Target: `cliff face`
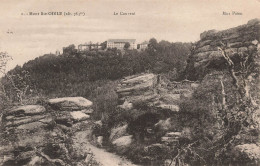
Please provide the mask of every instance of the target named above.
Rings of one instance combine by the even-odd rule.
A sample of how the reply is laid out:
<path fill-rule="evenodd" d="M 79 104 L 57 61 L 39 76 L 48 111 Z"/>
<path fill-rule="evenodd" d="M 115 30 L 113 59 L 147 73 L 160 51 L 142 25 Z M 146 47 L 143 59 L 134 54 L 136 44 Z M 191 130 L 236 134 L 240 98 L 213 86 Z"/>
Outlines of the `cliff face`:
<path fill-rule="evenodd" d="M 246 24 L 236 27 L 221 31 L 212 30 L 206 31 L 200 34 L 200 40 L 196 42 L 194 47 L 189 58 L 186 70 L 185 77 L 190 80 L 198 80 L 202 81 L 207 82 L 207 75 L 209 75 L 218 73 L 215 79 L 217 82 L 221 76 L 224 72 L 229 72 L 229 67 L 226 60 L 223 56 L 218 48 L 223 48 L 224 44 L 224 50 L 233 62 L 234 64 L 234 70 L 235 76 L 239 79 L 243 81 L 244 80 L 247 85 L 245 88 L 255 101 L 258 106 L 260 102 L 259 97 L 260 88 L 259 87 L 260 83 L 259 79 L 260 57 L 260 19 L 252 19 Z M 242 62 L 245 58 L 247 60 L 247 64 L 246 63 L 243 67 Z M 243 72 L 247 72 L 242 79 Z"/>
<path fill-rule="evenodd" d="M 254 19 L 247 22 L 247 24 L 221 31 L 212 30 L 201 33 L 199 41 L 195 43 L 195 45 L 188 60 L 188 64 L 186 70 L 186 78 L 190 80 L 199 80 L 201 89 L 205 90 L 204 94 L 209 91 L 209 86 L 222 87 L 222 92 L 219 90 L 221 98 L 226 100 L 221 103 L 229 106 L 228 111 L 236 118 L 240 116 L 238 115 L 247 113 L 244 117 L 246 117 L 252 114 L 253 118 L 252 118 L 256 125 L 245 130 L 238 134 L 241 139 L 237 139 L 240 145 L 237 145 L 235 149 L 236 153 L 241 153 L 251 159 L 259 161 L 259 157 L 258 155 L 260 148 L 258 145 L 259 141 L 253 142 L 251 139 L 251 144 L 247 144 L 250 140 L 246 137 L 250 136 L 250 130 L 259 130 L 260 114 L 259 103 L 260 105 L 260 85 L 259 75 L 260 63 L 260 19 Z M 246 100 L 252 102 L 252 105 L 241 104 Z M 209 104 L 215 104 L 215 101 L 209 99 Z M 236 109 L 232 106 L 239 105 L 241 107 Z M 249 109 L 255 110 L 248 114 Z M 249 106 L 245 109 L 241 108 L 243 106 Z M 210 94 L 213 99 L 215 94 Z M 216 133 L 215 138 L 219 137 Z"/>
<path fill-rule="evenodd" d="M 243 79 L 245 80 L 248 86 L 246 87 L 251 94 L 259 105 L 259 95 L 256 93 L 259 92 L 259 83 L 260 51 L 260 19 L 255 19 L 248 21 L 248 23 L 240 26 L 225 30 L 221 31 L 211 30 L 201 33 L 200 36 L 201 40 L 195 43 L 195 45 L 188 60 L 188 64 L 186 70 L 186 78 L 190 80 L 204 80 L 206 75 L 211 73 L 217 71 L 223 72 L 228 70 L 227 62 L 223 56 L 218 48 L 224 47 L 226 53 L 234 63 L 235 67 L 234 66 L 235 75 L 241 79 L 241 73 L 238 72 L 244 72 L 242 68 L 242 60 L 248 59 L 247 62 L 248 68 L 246 69 L 248 73 Z M 255 70 L 250 71 L 252 68 Z"/>
<path fill-rule="evenodd" d="M 225 63 L 221 54 L 218 50 L 218 47 L 221 46 L 221 43 L 225 44 L 227 47 L 226 51 L 231 58 L 237 53 L 246 53 L 244 52 L 250 53 L 256 51 L 257 47 L 259 50 L 260 32 L 260 19 L 253 19 L 247 22 L 249 23 L 237 27 L 221 31 L 212 30 L 206 31 L 200 34 L 200 40 L 195 43 L 194 49 L 188 61 L 186 72 L 186 78 L 190 80 L 195 80 L 202 79 L 208 72 L 208 70 L 221 70 L 225 67 Z M 259 59 L 257 56 L 258 62 L 259 64 Z"/>

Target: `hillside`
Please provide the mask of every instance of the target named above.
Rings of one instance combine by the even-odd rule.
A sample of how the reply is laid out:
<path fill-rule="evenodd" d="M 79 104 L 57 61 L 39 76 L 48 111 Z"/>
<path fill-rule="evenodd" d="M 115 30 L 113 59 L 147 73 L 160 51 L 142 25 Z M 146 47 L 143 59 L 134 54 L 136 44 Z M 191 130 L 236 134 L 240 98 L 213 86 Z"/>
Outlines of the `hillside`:
<path fill-rule="evenodd" d="M 156 47 L 156 53 L 151 54 L 151 48 L 141 52 L 133 50 L 127 50 L 123 56 L 120 50 L 113 49 L 109 49 L 106 51 L 91 51 L 79 52 L 71 51 L 71 54 L 66 53 L 58 56 L 51 54 L 47 54 L 45 55 L 25 63 L 22 67 L 18 66 L 14 69 L 8 72 L 8 75 L 12 77 L 14 84 L 10 84 L 10 79 L 7 77 L 3 78 L 1 82 L 4 86 L 5 93 L 9 100 L 16 102 L 21 102 L 20 99 L 30 103 L 27 99 L 45 98 L 71 96 L 80 96 L 88 98 L 91 98 L 99 115 L 94 115 L 100 118 L 100 113 L 106 111 L 104 107 L 109 111 L 115 106 L 117 95 L 115 94 L 116 82 L 123 77 L 149 71 L 157 73 L 173 73 L 172 78 L 177 78 L 179 73 L 183 72 L 190 47 L 190 43 L 171 43 L 166 41 L 162 41 L 157 44 L 157 40 L 151 47 Z M 18 94 L 13 85 L 22 91 L 23 95 Z M 2 101 L 7 100 L 4 97 Z"/>

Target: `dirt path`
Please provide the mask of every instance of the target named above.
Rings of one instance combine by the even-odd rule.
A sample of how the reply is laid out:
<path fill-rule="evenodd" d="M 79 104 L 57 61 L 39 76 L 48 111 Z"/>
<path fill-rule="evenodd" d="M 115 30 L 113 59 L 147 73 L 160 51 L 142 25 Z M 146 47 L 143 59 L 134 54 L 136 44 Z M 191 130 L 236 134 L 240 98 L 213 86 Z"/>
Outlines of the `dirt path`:
<path fill-rule="evenodd" d="M 82 153 L 91 151 L 93 153 L 94 159 L 102 165 L 105 166 L 138 166 L 134 164 L 133 164 L 129 161 L 125 159 L 124 159 L 117 155 L 106 151 L 104 149 L 98 148 L 94 146 L 89 143 L 87 137 L 89 133 L 88 131 L 82 131 L 75 133 L 73 140 L 75 145 L 80 149 L 81 149 Z"/>

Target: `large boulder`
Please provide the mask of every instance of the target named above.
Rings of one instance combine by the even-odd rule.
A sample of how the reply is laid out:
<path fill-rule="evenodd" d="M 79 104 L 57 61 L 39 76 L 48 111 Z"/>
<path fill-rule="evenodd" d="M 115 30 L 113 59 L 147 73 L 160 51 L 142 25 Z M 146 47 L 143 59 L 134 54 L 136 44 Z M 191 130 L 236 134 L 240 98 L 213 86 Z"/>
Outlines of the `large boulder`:
<path fill-rule="evenodd" d="M 43 106 L 37 105 L 26 105 L 24 106 L 19 106 L 12 108 L 9 112 L 8 110 L 7 115 L 11 116 L 12 115 L 18 116 L 19 115 L 21 116 L 26 115 L 30 115 L 43 114 L 46 110 Z"/>
<path fill-rule="evenodd" d="M 52 122 L 52 118 L 51 117 L 44 107 L 39 105 L 26 105 L 22 106 L 18 106 L 14 107 L 8 111 L 4 114 L 4 123 L 6 128 L 15 127 L 17 128 L 15 129 L 22 129 L 31 130 L 36 128 L 43 127 L 48 125 Z"/>
<path fill-rule="evenodd" d="M 60 144 L 65 139 L 60 139 L 64 134 L 59 130 L 54 129 L 56 126 L 53 117 L 43 106 L 37 105 L 26 105 L 22 106 L 17 106 L 13 108 L 6 112 L 3 116 L 3 127 L 0 134 L 1 139 L 0 144 L 3 147 L 0 151 L 0 165 L 44 165 L 48 164 L 45 159 L 40 156 L 37 151 L 39 151 L 55 139 L 56 143 Z"/>
<path fill-rule="evenodd" d="M 154 125 L 155 127 L 156 128 L 161 131 L 166 131 L 172 128 L 173 124 L 172 126 L 171 118 L 167 118 L 166 120 L 159 120 L 159 122 Z"/>
<path fill-rule="evenodd" d="M 232 160 L 239 165 L 259 165 L 260 163 L 260 149 L 259 145 L 251 143 L 252 144 L 248 143 L 250 144 L 244 144 L 235 146 L 230 153 L 231 157 L 232 155 Z"/>
<path fill-rule="evenodd" d="M 144 102 L 155 97 L 152 87 L 156 84 L 156 75 L 149 73 L 143 73 L 145 74 L 141 74 L 127 77 L 123 78 L 117 88 L 117 92 L 122 105 L 121 107 L 123 108 L 126 106 L 124 105 L 129 105 L 129 103 Z M 129 107 L 130 106 L 127 106 L 127 110 Z"/>
<path fill-rule="evenodd" d="M 88 108 L 90 108 L 93 104 L 92 102 L 82 97 L 65 97 L 63 98 L 59 98 L 49 99 L 48 102 L 50 105 L 57 109 L 71 111 L 80 110 Z"/>
<path fill-rule="evenodd" d="M 17 117 L 13 117 L 13 118 L 8 120 L 5 125 L 6 127 L 17 126 L 30 123 L 41 120 L 42 119 L 44 119 L 48 117 L 45 115 L 35 115 L 37 116 L 33 116 Z"/>
<path fill-rule="evenodd" d="M 110 136 L 109 135 L 109 140 L 112 142 L 116 139 L 121 137 L 127 134 L 127 132 L 128 124 L 124 124 L 126 125 L 116 127 L 111 129 Z"/>
<path fill-rule="evenodd" d="M 123 136 L 114 140 L 112 143 L 114 145 L 118 147 L 128 147 L 133 141 L 133 136 L 131 135 L 127 135 L 129 136 Z"/>
<path fill-rule="evenodd" d="M 64 98 L 59 98 L 49 99 L 48 102 L 51 107 L 53 112 L 55 116 L 54 117 L 55 122 L 61 126 L 62 126 L 62 128 L 67 130 L 67 127 L 76 127 L 75 129 L 80 127 L 81 123 L 84 123 L 90 118 L 90 114 L 92 114 L 94 110 L 90 107 L 94 104 L 92 102 L 82 97 L 62 97 Z M 80 123 L 76 125 L 73 125 L 76 123 Z"/>
<path fill-rule="evenodd" d="M 46 110 L 43 106 L 37 105 L 16 106 L 8 111 L 3 115 L 3 128 L 0 128 L 1 132 L 0 133 L 0 165 L 49 165 L 52 163 L 64 165 L 71 165 L 71 158 L 69 156 L 70 153 L 74 153 L 75 149 L 72 148 L 71 137 L 74 133 L 80 130 L 85 130 L 88 126 L 90 115 L 93 111 L 90 107 L 93 103 L 86 99 L 79 97 L 73 98 L 67 97 L 69 98 L 61 98 L 48 100 L 51 107 L 45 107 L 49 110 Z M 76 165 L 77 161 L 76 160 L 72 165 Z M 65 111 L 59 111 L 61 110 L 67 110 Z"/>
<path fill-rule="evenodd" d="M 44 123 L 43 123 L 40 121 L 36 122 L 38 121 L 34 122 L 33 122 L 21 125 L 17 127 L 17 129 L 28 130 L 32 130 L 38 128 L 44 127 L 48 125 Z"/>
<path fill-rule="evenodd" d="M 206 31 L 200 34 L 200 39 L 203 40 L 209 40 L 214 39 L 214 36 L 217 32 L 217 30 L 210 30 Z"/>
<path fill-rule="evenodd" d="M 70 112 L 70 116 L 71 115 L 73 120 L 78 121 L 82 121 L 86 120 L 90 118 L 90 116 L 80 111 L 72 111 L 74 112 Z"/>
<path fill-rule="evenodd" d="M 120 82 L 117 88 L 117 92 L 119 100 L 119 107 L 125 110 L 130 110 L 134 109 L 137 105 L 145 105 L 149 107 L 154 107 L 165 110 L 170 110 L 174 112 L 179 112 L 179 107 L 178 105 L 183 97 L 190 97 L 194 88 L 190 85 L 195 83 L 194 82 L 186 80 L 179 82 L 171 82 L 166 78 L 159 75 L 148 73 L 142 73 L 142 74 L 126 77 Z"/>
<path fill-rule="evenodd" d="M 235 148 L 235 150 L 237 150 L 239 152 L 243 155 L 244 155 L 249 159 L 253 161 L 257 161 L 260 162 L 260 146 L 255 144 L 245 144 L 241 145 L 237 145 Z"/>
<path fill-rule="evenodd" d="M 256 19 L 249 20 L 247 24 L 249 25 L 253 25 L 258 24 L 260 23 L 260 19 L 258 18 L 254 18 Z"/>

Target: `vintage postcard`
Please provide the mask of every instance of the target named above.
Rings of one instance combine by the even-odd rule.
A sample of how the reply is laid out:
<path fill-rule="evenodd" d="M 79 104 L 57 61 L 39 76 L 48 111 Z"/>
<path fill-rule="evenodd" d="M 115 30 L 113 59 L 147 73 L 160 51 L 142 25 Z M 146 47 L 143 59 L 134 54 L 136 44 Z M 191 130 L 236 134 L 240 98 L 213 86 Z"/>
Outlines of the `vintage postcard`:
<path fill-rule="evenodd" d="M 241 166 L 260 166 L 260 144 L 259 140 L 260 107 L 260 0 L 110 0 L 1 0 L 0 11 L 0 166 Z"/>

